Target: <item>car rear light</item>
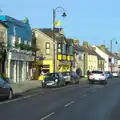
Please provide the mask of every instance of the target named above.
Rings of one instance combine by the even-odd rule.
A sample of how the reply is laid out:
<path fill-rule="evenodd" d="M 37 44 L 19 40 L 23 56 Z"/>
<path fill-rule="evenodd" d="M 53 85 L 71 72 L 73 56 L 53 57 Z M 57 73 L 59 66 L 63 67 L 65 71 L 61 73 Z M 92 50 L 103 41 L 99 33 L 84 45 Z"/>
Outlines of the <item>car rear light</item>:
<path fill-rule="evenodd" d="M 101 74 L 101 76 L 104 76 L 104 74 Z"/>
<path fill-rule="evenodd" d="M 94 74 L 92 73 L 89 75 L 92 76 Z"/>

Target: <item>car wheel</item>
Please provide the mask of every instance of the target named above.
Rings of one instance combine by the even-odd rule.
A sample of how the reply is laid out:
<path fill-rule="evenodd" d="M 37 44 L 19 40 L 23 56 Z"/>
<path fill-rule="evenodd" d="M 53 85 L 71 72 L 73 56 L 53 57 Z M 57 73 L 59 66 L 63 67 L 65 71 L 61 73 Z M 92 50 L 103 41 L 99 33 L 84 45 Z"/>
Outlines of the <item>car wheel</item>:
<path fill-rule="evenodd" d="M 13 92 L 10 88 L 9 92 L 8 99 L 12 99 L 13 97 Z"/>
<path fill-rule="evenodd" d="M 66 86 L 66 83 L 65 80 L 63 86 Z"/>
<path fill-rule="evenodd" d="M 107 80 L 105 80 L 104 83 L 105 86 L 107 84 Z"/>
<path fill-rule="evenodd" d="M 89 81 L 89 84 L 93 84 L 94 82 L 93 81 Z"/>

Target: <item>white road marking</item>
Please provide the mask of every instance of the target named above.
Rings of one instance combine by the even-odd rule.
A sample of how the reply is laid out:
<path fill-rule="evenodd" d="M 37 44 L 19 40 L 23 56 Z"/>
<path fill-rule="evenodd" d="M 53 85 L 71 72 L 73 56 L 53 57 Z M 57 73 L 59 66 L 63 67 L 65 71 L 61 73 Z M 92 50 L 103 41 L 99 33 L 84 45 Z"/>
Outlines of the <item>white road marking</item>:
<path fill-rule="evenodd" d="M 42 94 L 46 93 L 44 92 L 44 91 L 40 93 Z"/>
<path fill-rule="evenodd" d="M 84 98 L 84 96 L 81 96 L 80 99 Z"/>
<path fill-rule="evenodd" d="M 39 94 L 29 95 L 27 96 L 15 99 L 6 101 L 5 102 L 1 102 L 0 105 L 12 102 L 18 101 L 32 97 L 38 95 L 44 94 L 44 92 L 42 92 Z"/>
<path fill-rule="evenodd" d="M 39 120 L 44 120 L 53 115 L 55 112 L 53 112 L 44 117 Z"/>
<path fill-rule="evenodd" d="M 65 105 L 63 106 L 66 107 L 67 107 L 74 103 L 74 101 L 73 101 L 69 103 Z"/>
<path fill-rule="evenodd" d="M 96 90 L 97 89 L 93 89 L 92 92 L 95 92 Z"/>

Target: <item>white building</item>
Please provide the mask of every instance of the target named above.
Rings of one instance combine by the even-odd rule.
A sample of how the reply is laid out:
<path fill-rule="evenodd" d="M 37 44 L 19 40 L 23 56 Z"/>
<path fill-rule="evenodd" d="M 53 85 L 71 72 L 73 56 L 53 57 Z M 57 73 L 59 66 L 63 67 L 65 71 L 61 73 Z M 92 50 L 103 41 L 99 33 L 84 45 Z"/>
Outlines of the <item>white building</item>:
<path fill-rule="evenodd" d="M 98 47 L 94 45 L 93 47 L 96 48 L 93 50 L 95 50 L 97 54 L 98 54 L 105 60 L 104 67 L 104 71 L 110 71 L 109 66 L 109 55 L 102 50 Z M 102 47 L 104 47 L 103 45 Z"/>
<path fill-rule="evenodd" d="M 7 72 L 6 70 L 8 77 L 9 79 L 10 77 L 10 82 L 14 83 L 26 81 L 24 80 L 30 80 L 32 77 L 32 70 L 31 63 L 34 59 L 34 58 L 31 53 L 27 53 L 26 51 L 22 51 L 18 50 L 20 51 L 9 51 L 8 53 L 7 68 Z"/>

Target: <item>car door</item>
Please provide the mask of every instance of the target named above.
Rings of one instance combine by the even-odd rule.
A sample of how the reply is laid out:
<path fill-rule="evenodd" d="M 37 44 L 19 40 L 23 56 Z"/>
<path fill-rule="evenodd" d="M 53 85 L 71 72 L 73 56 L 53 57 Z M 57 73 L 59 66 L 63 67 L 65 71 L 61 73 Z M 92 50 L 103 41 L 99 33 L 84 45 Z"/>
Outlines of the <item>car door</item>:
<path fill-rule="evenodd" d="M 5 96 L 7 93 L 7 89 L 5 87 L 5 82 L 1 77 L 0 79 L 0 96 Z"/>
<path fill-rule="evenodd" d="M 61 81 L 61 85 L 64 85 L 64 78 L 62 74 L 63 73 L 59 73 L 60 81 Z"/>

